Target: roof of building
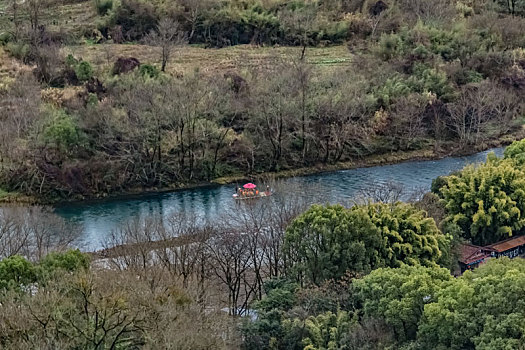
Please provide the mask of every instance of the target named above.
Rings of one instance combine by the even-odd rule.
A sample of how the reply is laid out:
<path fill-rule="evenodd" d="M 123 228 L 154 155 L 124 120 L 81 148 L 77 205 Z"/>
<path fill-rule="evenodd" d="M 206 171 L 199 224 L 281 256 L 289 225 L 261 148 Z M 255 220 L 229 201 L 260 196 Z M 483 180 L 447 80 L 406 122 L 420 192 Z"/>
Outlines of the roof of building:
<path fill-rule="evenodd" d="M 508 250 L 513 249 L 520 246 L 525 245 L 525 236 L 520 236 L 516 237 L 510 238 L 509 239 L 495 243 L 486 247 L 492 249 L 497 252 L 500 253 L 504 252 Z"/>
<path fill-rule="evenodd" d="M 460 244 L 460 256 L 459 261 L 467 265 L 490 256 L 490 250 L 483 247 L 477 246 L 470 244 Z"/>

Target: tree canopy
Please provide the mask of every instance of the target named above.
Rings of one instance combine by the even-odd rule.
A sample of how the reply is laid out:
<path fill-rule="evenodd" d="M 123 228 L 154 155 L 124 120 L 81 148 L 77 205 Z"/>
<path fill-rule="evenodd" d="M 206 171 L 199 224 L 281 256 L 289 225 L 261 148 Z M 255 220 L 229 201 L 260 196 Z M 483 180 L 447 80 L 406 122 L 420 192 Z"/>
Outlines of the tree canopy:
<path fill-rule="evenodd" d="M 353 283 L 356 298 L 362 307 L 363 317 L 383 319 L 392 328 L 397 340 L 401 342 L 415 339 L 425 304 L 435 301 L 436 294 L 444 283 L 452 279 L 449 271 L 443 268 L 434 267 L 410 266 L 405 266 L 398 268 L 380 268 L 361 279 L 357 280 Z"/>
<path fill-rule="evenodd" d="M 501 258 L 490 262 L 472 272 L 468 271 L 461 277 L 444 286 L 436 295 L 436 300 L 424 306 L 424 313 L 418 335 L 422 348 L 445 349 L 480 349 L 484 350 L 501 349 L 519 349 L 525 342 L 525 307 L 524 303 L 525 291 L 525 261 L 521 259 L 510 260 L 506 258 Z"/>
<path fill-rule="evenodd" d="M 445 203 L 448 221 L 459 226 L 465 238 L 478 245 L 487 245 L 520 233 L 525 224 L 525 173 L 508 160 L 499 160 L 493 155 L 489 155 L 485 164 L 476 165 L 469 165 L 460 172 L 445 178 L 446 185 L 441 187 L 440 191 Z"/>
<path fill-rule="evenodd" d="M 374 225 L 381 233 L 382 246 L 379 253 L 383 262 L 381 265 L 387 267 L 398 267 L 404 264 L 413 265 L 436 266 L 443 254 L 447 252 L 449 243 L 448 238 L 439 231 L 433 218 L 428 217 L 426 213 L 410 204 L 399 202 L 393 204 L 379 203 L 355 206 L 350 209 L 361 216 L 370 218 Z"/>
<path fill-rule="evenodd" d="M 352 212 L 340 205 L 328 206 L 315 205 L 293 221 L 286 231 L 284 248 L 288 261 L 292 264 L 296 278 L 318 284 L 327 279 L 341 277 L 348 270 L 366 272 L 381 264 L 379 253 L 381 242 L 380 232 L 366 215 L 360 215 L 356 212 Z"/>
<path fill-rule="evenodd" d="M 413 265 L 436 266 L 448 246 L 448 238 L 440 232 L 432 218 L 427 218 L 426 213 L 408 204 L 398 202 L 393 204 L 373 203 L 355 206 L 347 209 L 339 205 L 331 206 L 315 205 L 293 221 L 286 231 L 284 249 L 295 278 L 318 284 L 327 279 L 340 278 L 347 271 L 366 273 L 378 267 L 398 267 L 404 264 Z"/>
<path fill-rule="evenodd" d="M 11 288 L 18 289 L 28 285 L 36 281 L 36 273 L 34 265 L 23 257 L 18 255 L 16 255 L 0 260 L 0 289 L 6 289 Z"/>
<path fill-rule="evenodd" d="M 514 160 L 517 164 L 522 165 L 525 163 L 525 139 L 521 139 L 523 140 L 515 141 L 510 145 L 505 148 L 504 154 L 504 158 L 506 159 L 510 159 Z"/>

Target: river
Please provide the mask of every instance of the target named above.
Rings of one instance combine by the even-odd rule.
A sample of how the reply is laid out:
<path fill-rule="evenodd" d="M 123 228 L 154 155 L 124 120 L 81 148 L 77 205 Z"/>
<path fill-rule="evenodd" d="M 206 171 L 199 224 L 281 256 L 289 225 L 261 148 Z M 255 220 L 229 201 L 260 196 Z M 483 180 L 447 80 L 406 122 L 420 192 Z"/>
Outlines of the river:
<path fill-rule="evenodd" d="M 80 225 L 82 231 L 81 244 L 86 251 L 100 249 L 109 234 L 125 222 L 134 218 L 158 215 L 165 217 L 173 213 L 191 213 L 212 224 L 219 217 L 234 214 L 237 203 L 232 198 L 236 185 L 229 185 L 203 187 L 163 193 L 153 193 L 130 197 L 72 203 L 56 206 L 55 212 L 68 221 Z M 307 195 L 320 201 L 334 203 L 349 203 L 355 196 L 371 186 L 392 182 L 402 185 L 407 193 L 417 190 L 429 190 L 433 179 L 459 169 L 470 163 L 483 162 L 489 152 L 494 152 L 500 157 L 504 151 L 502 147 L 464 157 L 449 157 L 438 160 L 424 161 L 410 161 L 397 164 L 337 171 L 279 180 L 279 188 L 291 191 L 299 189 L 308 191 Z M 279 193 L 281 197 L 286 193 Z"/>

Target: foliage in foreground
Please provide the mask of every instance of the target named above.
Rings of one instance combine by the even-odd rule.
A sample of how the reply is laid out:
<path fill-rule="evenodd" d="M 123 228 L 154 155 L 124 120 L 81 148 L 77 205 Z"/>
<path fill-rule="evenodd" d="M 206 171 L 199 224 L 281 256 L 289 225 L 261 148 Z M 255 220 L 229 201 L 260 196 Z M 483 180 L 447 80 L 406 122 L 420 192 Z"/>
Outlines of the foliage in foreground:
<path fill-rule="evenodd" d="M 129 349 L 190 348 L 194 349 L 215 348 L 229 348 L 228 344 L 235 341 L 234 331 L 225 313 L 204 314 L 194 301 L 193 296 L 176 287 L 177 281 L 165 278 L 162 285 L 155 289 L 146 281 L 139 279 L 133 271 L 91 270 L 87 269 L 88 259 L 84 254 L 72 250 L 64 253 L 53 253 L 45 257 L 40 264 L 34 265 L 20 256 L 14 256 L 0 261 L 0 280 L 2 311 L 0 318 L 0 348 L 5 349 L 41 349 L 45 348 L 62 349 Z M 228 331 L 228 326 L 232 335 L 224 338 L 218 335 Z"/>
<path fill-rule="evenodd" d="M 307 302 L 299 297 L 303 291 L 311 301 L 317 300 L 315 291 L 310 289 L 296 290 L 293 306 L 270 309 L 260 308 L 260 318 L 243 330 L 246 337 L 245 348 L 250 349 L 412 349 L 479 349 L 483 350 L 510 349 L 520 349 L 525 340 L 525 324 L 521 321 L 525 315 L 525 307 L 522 300 L 525 296 L 525 260 L 503 258 L 491 261 L 473 272 L 468 272 L 458 278 L 453 278 L 447 270 L 435 267 L 405 266 L 398 268 L 381 268 L 360 279 L 353 279 L 350 284 L 343 284 L 347 293 L 338 292 L 338 298 L 323 291 L 322 303 Z M 259 305 L 278 294 L 270 293 Z M 337 291 L 332 285 L 329 290 Z"/>
<path fill-rule="evenodd" d="M 525 261 L 521 259 L 511 260 L 505 258 L 492 261 L 472 272 L 467 272 L 461 277 L 444 286 L 437 294 L 435 302 L 425 305 L 423 319 L 420 325 L 418 337 L 421 343 L 421 348 L 448 349 L 460 349 L 473 348 L 481 350 L 504 349 L 521 349 L 525 343 L 525 306 L 523 300 L 525 296 Z"/>

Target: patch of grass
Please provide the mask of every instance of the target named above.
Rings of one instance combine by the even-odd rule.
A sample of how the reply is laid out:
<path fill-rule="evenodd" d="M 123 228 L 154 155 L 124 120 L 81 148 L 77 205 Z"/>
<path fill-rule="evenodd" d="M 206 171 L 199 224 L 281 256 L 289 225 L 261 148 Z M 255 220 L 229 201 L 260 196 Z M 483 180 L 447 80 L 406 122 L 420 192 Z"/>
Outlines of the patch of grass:
<path fill-rule="evenodd" d="M 280 60 L 289 60 L 294 57 L 299 58 L 302 50 L 300 47 L 261 47 L 249 45 L 241 45 L 216 49 L 206 49 L 198 45 L 191 45 L 177 50 L 172 56 L 167 68 L 169 73 L 181 73 L 190 72 L 198 69 L 204 73 L 214 73 L 232 70 L 240 71 L 252 68 L 272 67 Z M 158 63 L 159 59 L 158 48 L 145 45 L 131 44 L 106 44 L 73 46 L 65 49 L 65 54 L 72 53 L 77 57 L 81 57 L 97 66 L 108 70 L 117 57 L 136 57 L 141 63 L 152 64 Z M 308 48 L 307 53 L 307 62 L 324 71 L 328 71 L 334 67 L 351 65 L 351 55 L 345 45 L 322 48 Z"/>
<path fill-rule="evenodd" d="M 62 4 L 58 2 L 44 9 L 42 13 L 41 22 L 48 30 L 56 32 L 61 32 L 69 34 L 80 34 L 88 28 L 95 28 L 97 13 L 91 1 L 83 1 L 78 3 L 66 4 Z M 6 0 L 0 0 L 0 33 L 3 29 L 12 27 L 11 19 L 12 15 L 11 11 Z M 23 7 L 20 7 L 19 20 L 26 23 L 29 19 L 27 13 L 23 12 Z"/>
<path fill-rule="evenodd" d="M 96 45 L 96 44 L 95 40 L 91 39 L 86 39 L 84 40 L 85 44 L 85 45 L 92 46 L 92 45 Z"/>
<path fill-rule="evenodd" d="M 349 59 L 343 58 L 337 58 L 333 59 L 329 59 L 323 60 L 317 62 L 313 62 L 314 64 L 323 65 L 335 65 L 343 63 L 344 63 Z"/>

